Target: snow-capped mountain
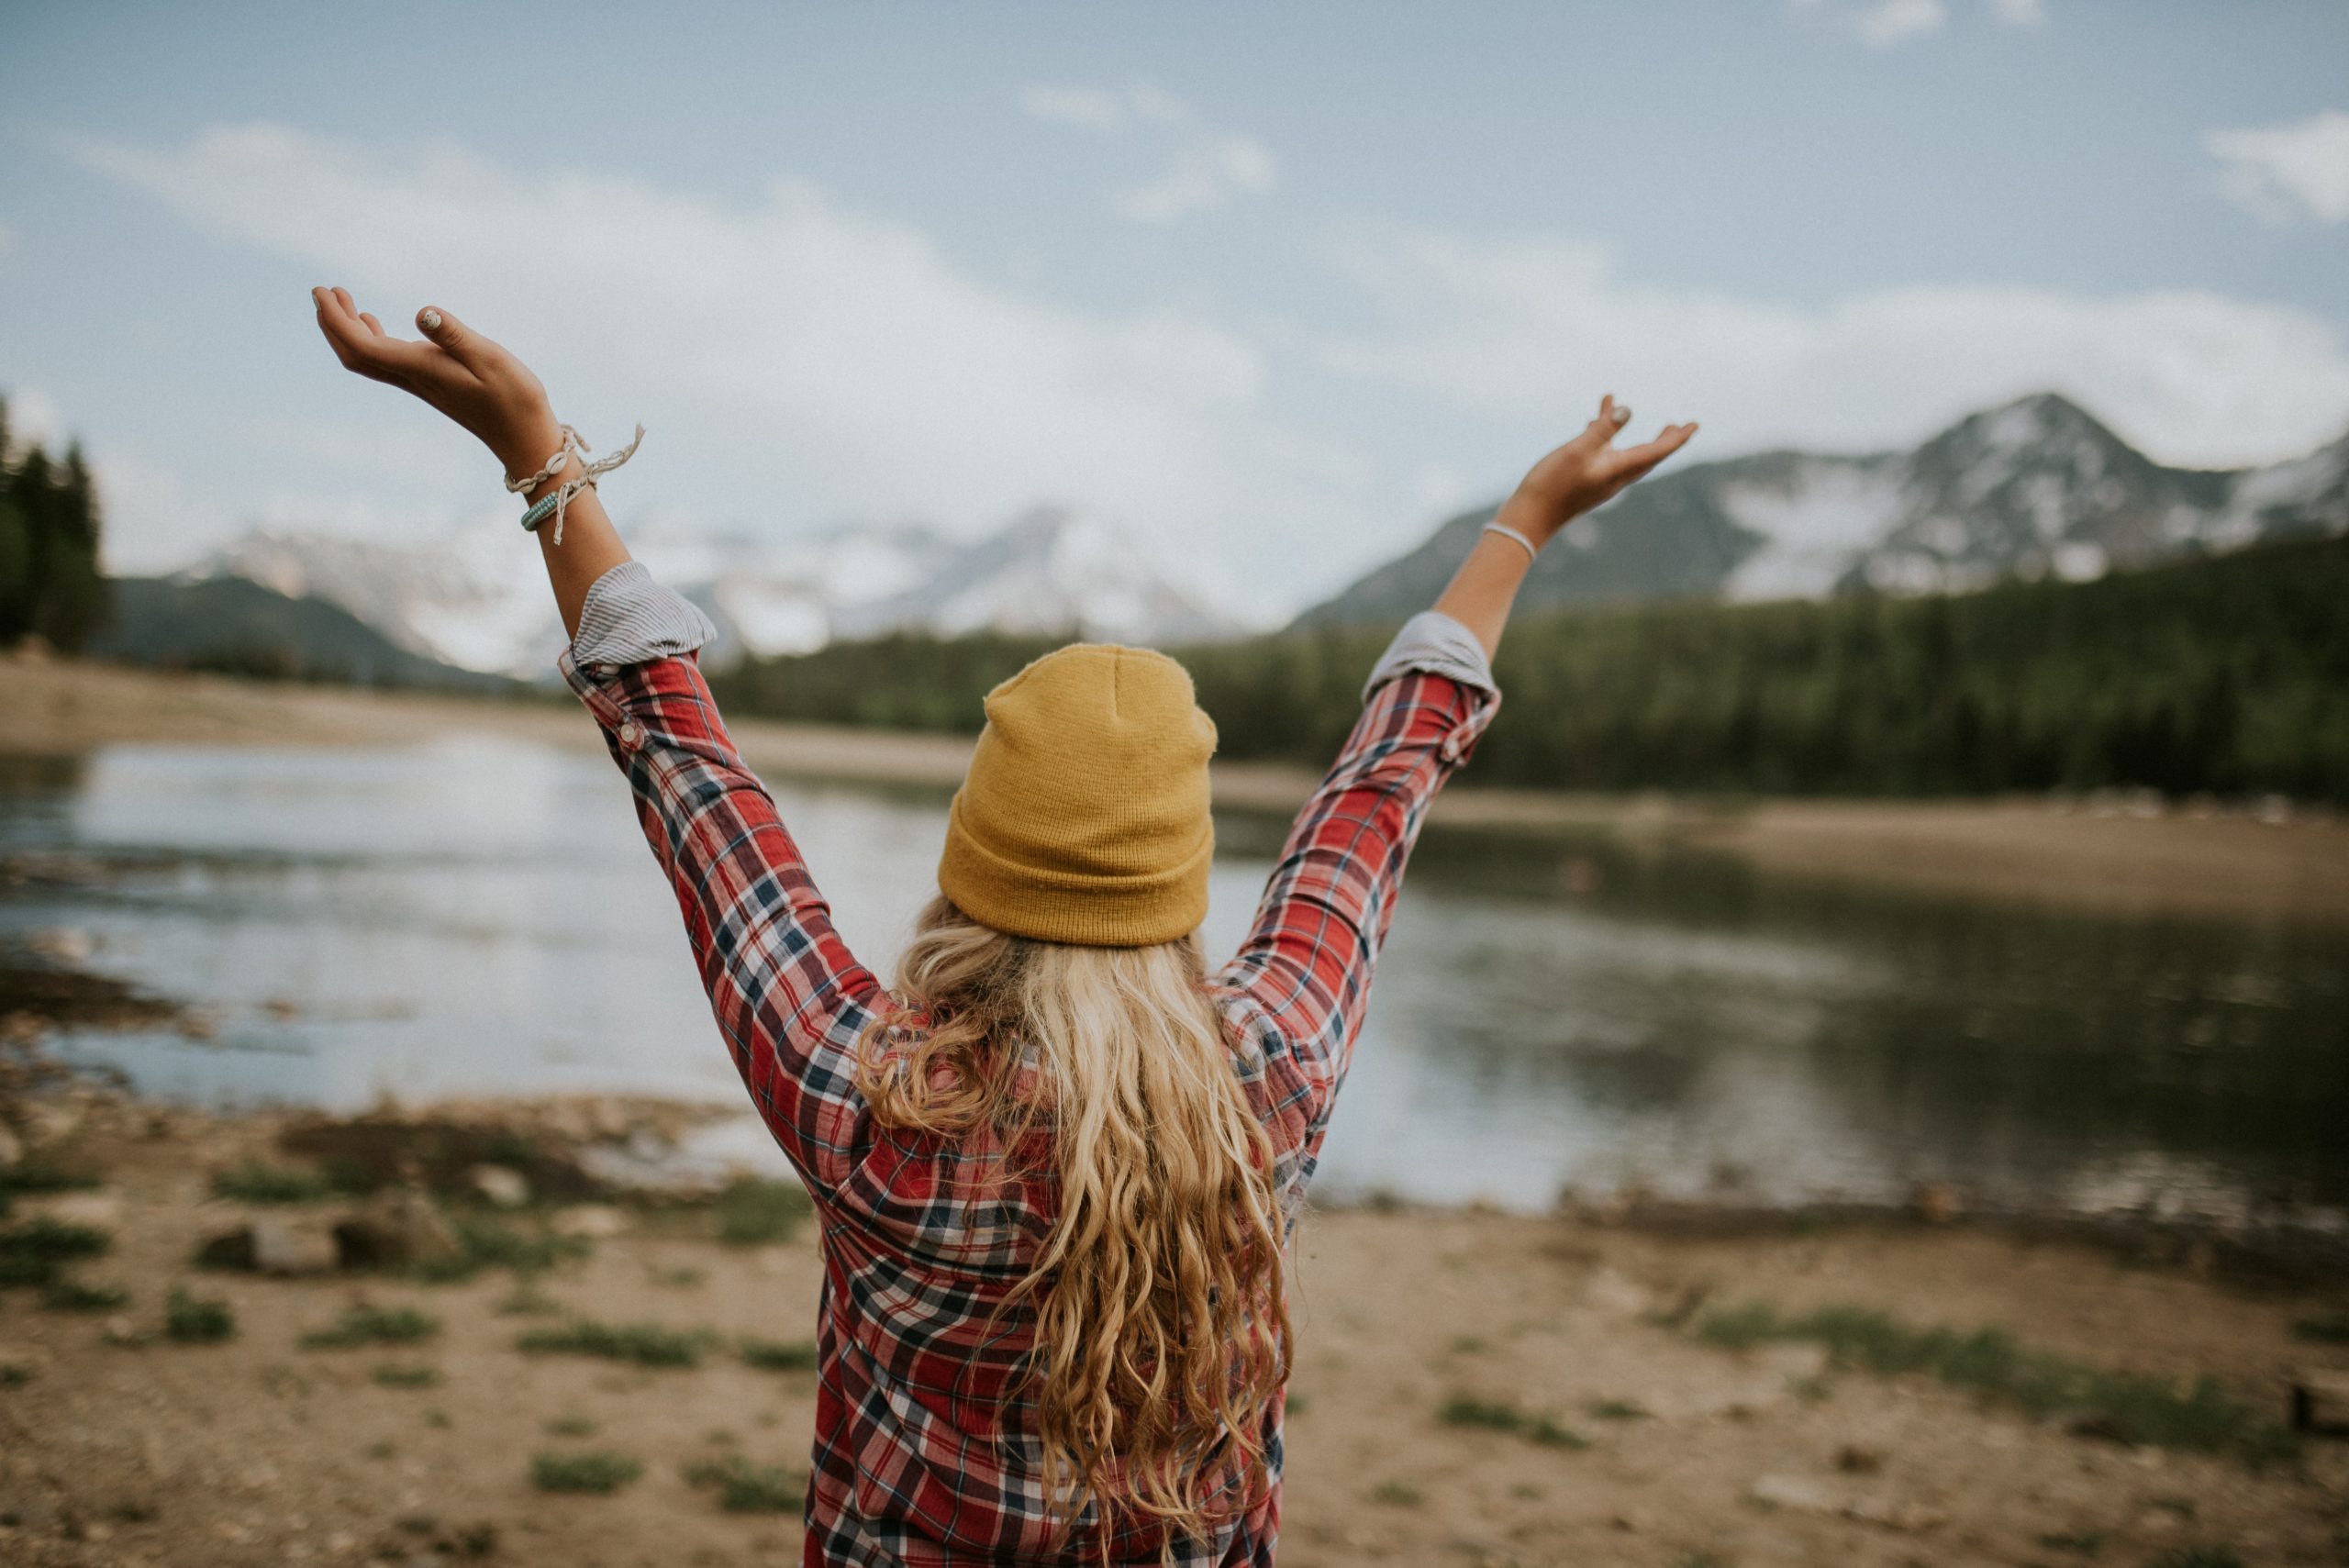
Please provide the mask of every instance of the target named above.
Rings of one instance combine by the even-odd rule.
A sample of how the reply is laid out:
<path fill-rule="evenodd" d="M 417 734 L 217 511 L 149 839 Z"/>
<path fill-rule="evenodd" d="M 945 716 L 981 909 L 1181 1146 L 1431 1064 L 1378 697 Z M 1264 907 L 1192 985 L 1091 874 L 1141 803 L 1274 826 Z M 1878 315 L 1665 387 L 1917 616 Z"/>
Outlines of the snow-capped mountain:
<path fill-rule="evenodd" d="M 2152 462 L 2065 397 L 2045 393 L 1969 417 L 1910 451 L 1839 457 L 1780 451 L 1691 465 L 1645 482 L 1572 528 L 1532 569 L 1523 595 L 1529 606 L 1686 595 L 1742 600 L 1821 596 L 1840 591 L 1935 592 L 1971 588 L 2010 575 L 2081 577 L 2280 538 L 2349 531 L 2349 436 L 2299 461 L 2223 472 L 2171 469 Z M 1430 602 L 1495 510 L 1490 506 L 1451 519 L 1417 549 L 1378 568 L 1300 618 L 1307 623 L 1394 620 Z"/>
<path fill-rule="evenodd" d="M 1204 588 L 1178 583 L 1128 535 L 1101 520 L 1059 508 L 1036 508 L 978 541 L 958 542 L 916 524 L 852 528 L 777 543 L 651 529 L 631 539 L 630 550 L 710 615 L 721 636 L 704 656 L 716 665 L 740 655 L 806 652 L 832 640 L 914 628 L 948 636 L 985 629 L 1142 642 L 1186 641 L 1231 635 L 1243 629 Z M 395 544 L 299 531 L 255 529 L 223 546 L 179 574 L 181 580 L 244 577 L 291 596 L 321 598 L 343 608 L 402 649 L 464 669 L 540 676 L 550 670 L 563 636 L 539 574 L 518 569 L 508 540 L 480 531 Z"/>

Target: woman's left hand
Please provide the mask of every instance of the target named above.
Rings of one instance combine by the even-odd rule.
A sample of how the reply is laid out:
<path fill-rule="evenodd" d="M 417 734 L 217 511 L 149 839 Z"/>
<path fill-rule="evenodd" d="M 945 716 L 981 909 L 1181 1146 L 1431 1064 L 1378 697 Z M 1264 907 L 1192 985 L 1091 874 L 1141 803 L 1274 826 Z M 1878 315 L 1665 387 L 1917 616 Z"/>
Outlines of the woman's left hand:
<path fill-rule="evenodd" d="M 346 289 L 322 287 L 312 290 L 320 328 L 345 369 L 412 393 L 482 440 L 516 479 L 538 471 L 562 443 L 559 427 L 538 376 L 502 346 L 463 326 L 447 312 L 428 306 L 416 318 L 426 341 L 410 340 L 389 335 L 373 315 L 359 311 Z"/>

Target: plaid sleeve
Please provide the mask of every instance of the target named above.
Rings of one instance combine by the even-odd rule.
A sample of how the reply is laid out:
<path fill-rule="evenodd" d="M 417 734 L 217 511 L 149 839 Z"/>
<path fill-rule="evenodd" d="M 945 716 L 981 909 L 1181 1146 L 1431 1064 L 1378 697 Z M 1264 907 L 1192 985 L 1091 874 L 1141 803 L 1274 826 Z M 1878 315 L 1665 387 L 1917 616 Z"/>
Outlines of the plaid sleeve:
<path fill-rule="evenodd" d="M 1246 941 L 1219 978 L 1220 989 L 1244 1005 L 1263 1052 L 1275 1142 L 1283 1157 L 1303 1157 L 1306 1173 L 1350 1057 L 1366 1005 L 1375 957 L 1390 924 L 1405 863 L 1429 806 L 1443 781 L 1464 761 L 1497 707 L 1498 692 L 1431 668 L 1404 668 L 1373 688 L 1348 742 L 1294 824 Z"/>
<path fill-rule="evenodd" d="M 674 887 L 717 1022 L 755 1105 L 782 1148 L 818 1197 L 835 1190 L 865 1151 L 870 1116 L 853 1084 L 854 1051 L 880 984 L 844 946 L 772 798 L 739 757 L 692 654 L 621 664 L 580 659 L 576 647 L 563 651 L 558 667 L 603 728 L 608 748 L 629 781 L 645 836 Z"/>

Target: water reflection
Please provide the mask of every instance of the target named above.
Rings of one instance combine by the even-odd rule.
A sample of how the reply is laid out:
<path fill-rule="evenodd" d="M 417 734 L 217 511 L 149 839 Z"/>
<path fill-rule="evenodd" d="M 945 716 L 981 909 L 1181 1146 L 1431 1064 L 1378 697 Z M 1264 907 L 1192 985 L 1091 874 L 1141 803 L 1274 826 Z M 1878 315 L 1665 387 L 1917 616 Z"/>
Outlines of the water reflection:
<path fill-rule="evenodd" d="M 1617 842 L 1436 832 L 1420 848 L 1324 1167 L 1327 1189 L 1546 1207 L 1563 1185 L 1786 1202 L 1819 1195 L 1891 1199 L 1927 1178 L 2021 1207 L 2170 1208 L 2321 1221 L 2348 1204 L 2349 971 L 2339 932 L 2255 924 L 2068 916 L 1820 887 L 1710 857 L 1643 853 Z M 209 1042 L 166 1034 L 78 1035 L 72 1053 L 121 1066 L 150 1092 L 207 1100 L 284 1099 L 352 1108 L 378 1095 L 610 1087 L 731 1098 L 739 1092 L 709 1022 L 666 889 L 639 839 L 619 779 L 601 757 L 465 736 L 390 751 L 120 746 L 84 759 L 0 762 L 0 851 L 18 875 L 0 897 L 0 934 L 68 926 L 92 938 L 96 968 L 205 1007 L 217 1025 Z M 884 966 L 930 884 L 944 822 L 932 795 L 783 784 L 776 792 L 852 945 Z M 1208 938 L 1219 953 L 1235 946 L 1277 845 L 1280 824 L 1237 817 L 1222 823 Z"/>

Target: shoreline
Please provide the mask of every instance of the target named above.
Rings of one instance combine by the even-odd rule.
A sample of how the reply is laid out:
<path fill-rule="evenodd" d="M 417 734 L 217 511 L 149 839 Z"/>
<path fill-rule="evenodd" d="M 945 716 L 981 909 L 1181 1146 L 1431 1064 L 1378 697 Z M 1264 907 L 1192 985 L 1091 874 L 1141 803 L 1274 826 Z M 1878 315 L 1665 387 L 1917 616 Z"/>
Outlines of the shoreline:
<path fill-rule="evenodd" d="M 816 1384 L 809 1362 L 820 1261 L 803 1205 L 752 1205 L 743 1227 L 708 1184 L 645 1191 L 604 1185 L 594 1152 L 679 1135 L 696 1111 L 619 1095 L 484 1101 L 350 1118 L 269 1113 L 217 1116 L 70 1084 L 0 1099 L 17 1147 L 0 1171 L 12 1207 L 0 1236 L 48 1222 L 105 1238 L 52 1287 L 17 1284 L 0 1337 L 0 1557 L 40 1564 L 352 1564 L 382 1559 L 606 1566 L 786 1560 L 795 1552 Z M 2349 1367 L 2349 1350 L 2299 1331 L 2343 1319 L 2341 1291 L 2235 1278 L 2197 1258 L 2119 1258 L 2073 1240 L 2001 1236 L 1973 1226 L 1844 1219 L 1809 1228 L 1644 1224 L 1633 1214 L 1535 1217 L 1371 1207 L 1308 1211 L 1297 1244 L 1284 1561 L 1310 1567 L 1372 1561 L 1510 1563 L 1857 1561 L 1868 1564 L 2065 1561 L 2050 1540 L 2095 1540 L 2124 1564 L 2201 1546 L 2254 1562 L 2321 1561 L 2349 1496 L 2349 1445 L 2284 1432 L 2290 1386 L 2310 1369 Z M 345 1225 L 420 1215 L 458 1239 L 430 1269 L 337 1251 Z M 631 1468 L 605 1496 L 545 1487 L 603 1459 Z M 2009 1363 L 2080 1389 L 2053 1404 L 1994 1367 Z M 1996 1364 L 1933 1359 L 1963 1345 L 1999 1347 Z"/>
<path fill-rule="evenodd" d="M 2135 795 L 2059 801 L 2038 797 L 1906 801 L 1775 797 L 1733 801 L 1661 795 L 1620 796 L 1482 788 L 1470 782 L 1448 787 L 1431 813 L 1432 829 L 1605 838 L 1644 852 L 1688 852 L 1726 857 L 1774 876 L 2100 915 L 2349 925 L 2349 823 L 2332 812 L 2283 807 L 2258 814 L 2163 806 Z M 0 747 L 19 755 L 70 755 L 117 743 L 406 746 L 445 732 L 494 733 L 572 750 L 594 750 L 597 731 L 565 696 L 542 704 L 444 695 L 269 684 L 216 675 L 167 673 L 15 654 L 0 659 Z M 748 721 L 731 727 L 748 763 L 777 778 L 949 791 L 962 779 L 971 742 L 953 737 Z M 1306 799 L 1317 779 L 1312 770 L 1281 764 L 1225 761 L 1213 770 L 1219 810 L 1286 816 Z"/>

